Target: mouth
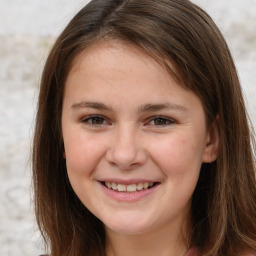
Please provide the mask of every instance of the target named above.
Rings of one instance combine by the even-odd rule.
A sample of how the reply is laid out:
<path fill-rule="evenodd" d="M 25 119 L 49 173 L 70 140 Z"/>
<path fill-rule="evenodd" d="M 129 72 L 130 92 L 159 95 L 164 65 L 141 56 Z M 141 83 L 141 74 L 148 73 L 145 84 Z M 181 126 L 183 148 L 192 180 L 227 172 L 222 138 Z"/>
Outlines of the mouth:
<path fill-rule="evenodd" d="M 102 181 L 101 183 L 107 188 L 114 191 L 119 192 L 134 193 L 145 190 L 148 190 L 158 185 L 160 183 L 158 182 L 144 182 L 129 184 L 124 184 L 112 182 L 106 181 Z"/>

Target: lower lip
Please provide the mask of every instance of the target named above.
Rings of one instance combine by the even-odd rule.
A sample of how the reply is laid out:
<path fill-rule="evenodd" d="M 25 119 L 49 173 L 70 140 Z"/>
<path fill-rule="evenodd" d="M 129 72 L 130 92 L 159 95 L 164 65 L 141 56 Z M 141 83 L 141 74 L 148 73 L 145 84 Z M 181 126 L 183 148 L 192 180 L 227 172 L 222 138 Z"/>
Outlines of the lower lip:
<path fill-rule="evenodd" d="M 152 187 L 148 189 L 144 189 L 140 191 L 132 192 L 119 192 L 108 188 L 100 182 L 99 182 L 104 192 L 110 197 L 118 201 L 123 202 L 128 202 L 137 201 L 149 195 L 155 191 L 158 187 L 161 184 L 157 184 Z"/>

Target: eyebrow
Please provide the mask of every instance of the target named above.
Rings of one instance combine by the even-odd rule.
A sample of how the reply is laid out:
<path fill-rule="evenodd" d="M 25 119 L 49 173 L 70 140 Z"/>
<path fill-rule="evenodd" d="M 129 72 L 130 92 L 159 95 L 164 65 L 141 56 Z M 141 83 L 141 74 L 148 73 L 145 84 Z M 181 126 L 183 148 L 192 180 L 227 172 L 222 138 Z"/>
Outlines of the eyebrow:
<path fill-rule="evenodd" d="M 109 110 L 109 111 L 113 109 L 109 107 L 102 103 L 96 102 L 80 102 L 75 104 L 74 104 L 70 107 L 73 109 L 86 108 L 90 108 L 98 110 Z"/>
<path fill-rule="evenodd" d="M 186 107 L 179 104 L 170 103 L 166 103 L 164 104 L 146 104 L 139 107 L 139 112 L 155 112 L 161 110 L 178 110 L 184 112 L 188 111 L 188 109 Z"/>
<path fill-rule="evenodd" d="M 179 104 L 169 103 L 166 103 L 162 104 L 148 104 L 142 105 L 138 108 L 138 112 L 140 113 L 147 112 L 156 112 L 162 110 L 176 110 L 184 112 L 187 112 L 188 110 L 186 107 Z M 76 103 L 71 106 L 72 109 L 87 108 L 92 108 L 92 109 L 108 111 L 112 111 L 112 108 L 102 103 L 98 102 L 78 102 L 80 103 Z"/>

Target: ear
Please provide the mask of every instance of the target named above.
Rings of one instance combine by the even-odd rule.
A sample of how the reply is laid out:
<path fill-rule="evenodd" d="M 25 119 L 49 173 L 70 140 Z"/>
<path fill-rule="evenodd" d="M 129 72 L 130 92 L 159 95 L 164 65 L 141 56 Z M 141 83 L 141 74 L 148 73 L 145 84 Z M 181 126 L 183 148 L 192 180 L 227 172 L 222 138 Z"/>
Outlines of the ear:
<path fill-rule="evenodd" d="M 63 158 L 66 159 L 66 154 L 64 150 L 63 153 Z"/>
<path fill-rule="evenodd" d="M 210 163 L 216 160 L 218 156 L 219 152 L 220 141 L 219 122 L 219 116 L 217 116 L 213 123 L 211 125 L 208 129 L 208 133 L 207 133 L 205 149 L 204 150 L 202 162 L 205 163 Z"/>

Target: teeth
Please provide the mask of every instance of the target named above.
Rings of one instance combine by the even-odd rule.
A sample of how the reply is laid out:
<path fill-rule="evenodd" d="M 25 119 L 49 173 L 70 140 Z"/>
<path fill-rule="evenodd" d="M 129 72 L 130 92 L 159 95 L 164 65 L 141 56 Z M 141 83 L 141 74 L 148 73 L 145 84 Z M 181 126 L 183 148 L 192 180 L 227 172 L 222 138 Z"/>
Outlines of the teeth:
<path fill-rule="evenodd" d="M 115 190 L 117 190 L 117 184 L 115 183 L 110 184 L 112 185 L 112 189 Z M 110 188 L 111 188 L 111 187 L 110 186 Z"/>
<path fill-rule="evenodd" d="M 136 184 L 130 184 L 132 185 L 127 185 L 127 192 L 135 192 L 136 190 Z"/>
<path fill-rule="evenodd" d="M 126 185 L 120 184 L 118 184 L 117 187 L 118 191 L 121 192 L 125 192 L 126 190 Z"/>
<path fill-rule="evenodd" d="M 109 188 L 110 189 L 121 192 L 133 192 L 140 191 L 144 189 L 147 189 L 153 186 L 154 184 L 153 182 L 149 182 L 134 184 L 125 185 L 123 184 L 118 184 L 109 182 L 105 182 L 105 186 Z"/>
<path fill-rule="evenodd" d="M 112 187 L 110 182 L 105 182 L 105 185 L 109 188 L 111 188 Z"/>
<path fill-rule="evenodd" d="M 144 183 L 143 186 L 144 189 L 148 189 L 149 183 Z"/>
<path fill-rule="evenodd" d="M 139 183 L 137 186 L 137 190 L 139 190 L 139 191 L 143 189 L 143 183 Z"/>

